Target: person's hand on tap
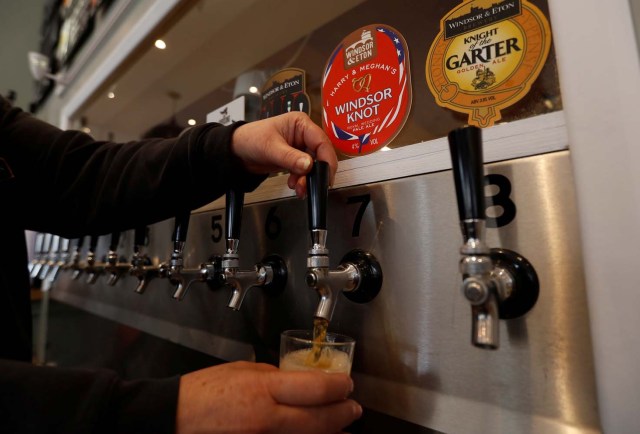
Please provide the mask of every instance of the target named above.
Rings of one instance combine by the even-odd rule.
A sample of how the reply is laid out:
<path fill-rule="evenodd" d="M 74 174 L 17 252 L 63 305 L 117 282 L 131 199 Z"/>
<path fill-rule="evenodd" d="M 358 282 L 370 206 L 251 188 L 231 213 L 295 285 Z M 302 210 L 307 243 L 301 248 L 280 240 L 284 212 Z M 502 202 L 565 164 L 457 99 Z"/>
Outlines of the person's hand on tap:
<path fill-rule="evenodd" d="M 189 373 L 181 377 L 177 411 L 176 434 L 210 433 L 259 434 L 336 434 L 361 416 L 362 410 L 359 404 L 348 398 L 353 389 L 353 382 L 347 374 L 328 374 L 320 372 L 285 372 L 271 365 L 247 362 L 232 362 Z"/>
<path fill-rule="evenodd" d="M 263 174 L 274 172 L 284 168 L 290 171 L 288 182 L 289 188 L 295 189 L 297 196 L 303 198 L 306 193 L 306 180 L 305 176 L 310 170 L 314 159 L 322 160 L 328 162 L 330 167 L 330 182 L 332 186 L 337 167 L 337 157 L 332 144 L 325 132 L 305 114 L 301 112 L 292 112 L 266 119 L 245 124 L 237 128 L 233 133 L 231 146 L 234 154 L 242 160 L 244 167 L 252 173 Z"/>

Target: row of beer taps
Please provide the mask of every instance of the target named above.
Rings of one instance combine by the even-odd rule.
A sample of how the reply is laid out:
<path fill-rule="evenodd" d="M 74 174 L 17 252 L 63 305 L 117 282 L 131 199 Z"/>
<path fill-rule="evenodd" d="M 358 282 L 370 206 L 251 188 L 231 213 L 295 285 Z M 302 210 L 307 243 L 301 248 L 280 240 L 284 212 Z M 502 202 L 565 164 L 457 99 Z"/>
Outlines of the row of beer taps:
<path fill-rule="evenodd" d="M 85 261 L 81 260 L 84 238 L 78 239 L 72 251 L 71 241 L 56 235 L 37 233 L 35 242 L 34 258 L 29 265 L 30 277 L 41 281 L 43 290 L 51 289 L 60 272 L 70 270 L 72 279 L 79 279 L 82 274 L 86 275 L 86 283 L 93 285 L 101 275 L 106 276 L 108 285 L 113 286 L 124 276 L 129 275 L 138 279 L 135 292 L 143 294 L 153 279 L 165 278 L 174 286 L 173 299 L 182 300 L 192 285 L 198 282 L 206 283 L 212 290 L 228 286 L 232 291 L 228 306 L 239 311 L 248 289 L 258 287 L 274 295 L 284 290 L 287 282 L 288 272 L 285 260 L 277 254 L 268 254 L 250 270 L 241 270 L 239 250 L 244 193 L 231 188 L 226 194 L 226 244 L 224 255 L 214 255 L 195 269 L 184 267 L 184 251 L 191 213 L 185 212 L 175 217 L 172 238 L 173 247 L 168 261 L 155 265 L 144 251 L 148 227 L 135 228 L 133 255 L 128 261 L 117 253 L 121 232 L 111 233 L 107 256 L 102 261 L 98 260 L 96 253 L 99 237 L 91 235 Z M 326 246 L 327 234 L 327 211 L 329 167 L 326 162 L 316 161 L 307 178 L 309 225 L 312 241 L 307 260 L 306 281 L 309 287 L 317 290 L 320 300 L 314 316 L 330 321 L 340 292 L 344 292 L 353 302 L 368 302 L 378 294 L 382 285 L 382 270 L 378 261 L 371 253 L 356 249 L 348 253 L 334 271 L 329 268 L 329 252 Z"/>
<path fill-rule="evenodd" d="M 98 237 L 91 237 L 86 262 L 80 261 L 81 239 L 71 253 L 69 241 L 51 234 L 38 234 L 35 247 L 35 258 L 30 265 L 31 278 L 41 278 L 45 289 L 50 288 L 61 270 L 71 269 L 75 280 L 82 273 L 87 274 L 87 283 L 94 283 L 100 274 L 107 275 L 109 285 L 113 285 L 126 273 L 137 278 L 136 292 L 143 293 L 153 278 L 166 278 L 176 287 L 172 297 L 180 301 L 194 282 L 205 282 L 213 289 L 227 286 L 233 290 L 228 306 L 238 311 L 249 288 L 258 287 L 273 293 L 281 292 L 286 285 L 288 272 L 285 261 L 278 255 L 267 255 L 250 270 L 241 270 L 238 252 L 244 193 L 230 189 L 226 195 L 226 250 L 222 256 L 215 255 L 197 268 L 184 268 L 183 255 L 190 213 L 176 216 L 172 238 L 173 248 L 169 261 L 154 267 L 143 251 L 146 228 L 135 229 L 133 256 L 130 261 L 122 260 L 116 251 L 121 233 L 113 233 L 105 262 L 96 261 L 95 253 Z M 460 271 L 463 277 L 461 292 L 471 305 L 472 317 L 471 341 L 477 348 L 496 349 L 499 345 L 499 319 L 510 319 L 522 316 L 534 306 L 538 298 L 539 284 L 535 270 L 528 260 L 516 252 L 505 249 L 489 249 L 484 240 L 486 214 L 484 199 L 482 137 L 480 128 L 470 126 L 453 130 L 448 136 L 463 242 L 461 249 Z M 356 303 L 365 303 L 374 299 L 382 288 L 383 275 L 381 265 L 372 253 L 359 249 L 352 250 L 345 255 L 336 269 L 330 269 L 327 245 L 327 215 L 329 168 L 326 162 L 316 161 L 307 177 L 308 211 L 311 244 L 307 257 L 306 284 L 318 292 L 319 300 L 314 317 L 330 321 L 340 292 Z"/>

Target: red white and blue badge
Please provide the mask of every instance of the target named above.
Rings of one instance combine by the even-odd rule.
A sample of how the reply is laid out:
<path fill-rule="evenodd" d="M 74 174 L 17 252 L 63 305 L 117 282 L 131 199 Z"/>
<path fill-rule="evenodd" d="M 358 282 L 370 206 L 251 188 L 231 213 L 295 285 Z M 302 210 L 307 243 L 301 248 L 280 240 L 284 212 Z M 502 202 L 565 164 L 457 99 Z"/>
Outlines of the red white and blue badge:
<path fill-rule="evenodd" d="M 375 152 L 390 143 L 404 125 L 409 113 L 412 98 L 411 89 L 408 50 L 405 40 L 398 31 L 389 26 L 377 24 L 360 28 L 346 37 L 333 52 L 325 68 L 322 87 L 323 126 L 337 150 L 347 156 L 358 156 Z"/>

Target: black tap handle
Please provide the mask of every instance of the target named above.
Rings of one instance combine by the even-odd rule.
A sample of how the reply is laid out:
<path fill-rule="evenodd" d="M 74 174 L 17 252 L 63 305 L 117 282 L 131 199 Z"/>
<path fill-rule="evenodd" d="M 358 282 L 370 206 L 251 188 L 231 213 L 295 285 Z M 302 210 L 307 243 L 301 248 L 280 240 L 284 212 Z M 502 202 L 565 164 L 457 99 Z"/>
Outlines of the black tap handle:
<path fill-rule="evenodd" d="M 242 216 L 244 201 L 244 192 L 238 189 L 230 188 L 226 194 L 226 238 L 239 240 L 241 230 Z"/>
<path fill-rule="evenodd" d="M 76 240 L 74 251 L 75 252 L 81 252 L 84 242 L 84 241 L 86 237 L 84 236 L 82 236 L 77 239 Z"/>
<path fill-rule="evenodd" d="M 92 235 L 90 238 L 90 242 L 88 250 L 95 253 L 99 239 L 99 236 L 97 235 Z"/>
<path fill-rule="evenodd" d="M 147 226 L 141 226 L 134 229 L 134 250 L 135 252 L 139 252 L 141 246 L 145 245 L 147 234 Z"/>
<path fill-rule="evenodd" d="M 114 252 L 116 251 L 119 244 L 121 233 L 120 231 L 113 231 L 111 235 L 110 245 L 109 246 L 109 250 Z"/>
<path fill-rule="evenodd" d="M 473 126 L 469 126 L 451 131 L 448 136 L 460 219 L 461 221 L 473 219 L 485 220 L 483 173 L 482 129 Z"/>
<path fill-rule="evenodd" d="M 174 227 L 174 231 L 171 239 L 175 242 L 185 242 L 186 240 L 189 223 L 190 215 L 190 211 L 188 211 L 180 214 L 175 217 Z"/>
<path fill-rule="evenodd" d="M 327 230 L 327 209 L 328 197 L 329 175 L 329 163 L 317 160 L 314 163 L 306 179 L 307 181 L 309 230 L 322 229 Z"/>

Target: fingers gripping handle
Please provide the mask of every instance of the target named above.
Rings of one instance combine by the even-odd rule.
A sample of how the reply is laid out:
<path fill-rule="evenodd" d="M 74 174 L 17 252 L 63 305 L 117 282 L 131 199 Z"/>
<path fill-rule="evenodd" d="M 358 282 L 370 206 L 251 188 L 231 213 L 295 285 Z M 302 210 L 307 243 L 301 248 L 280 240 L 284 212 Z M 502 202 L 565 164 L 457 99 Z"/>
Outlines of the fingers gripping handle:
<path fill-rule="evenodd" d="M 483 173 L 483 159 L 481 129 L 473 126 L 469 126 L 451 131 L 448 136 L 454 177 L 460 221 L 477 220 L 485 220 Z"/>
<path fill-rule="evenodd" d="M 235 239 L 239 241 L 241 230 L 242 214 L 244 202 L 244 192 L 237 189 L 230 188 L 226 194 L 226 236 L 227 240 Z"/>
<path fill-rule="evenodd" d="M 309 223 L 309 229 L 312 230 L 320 229 L 327 230 L 327 207 L 328 197 L 329 175 L 329 163 L 322 161 L 315 161 L 310 172 L 307 176 L 308 211 Z"/>

